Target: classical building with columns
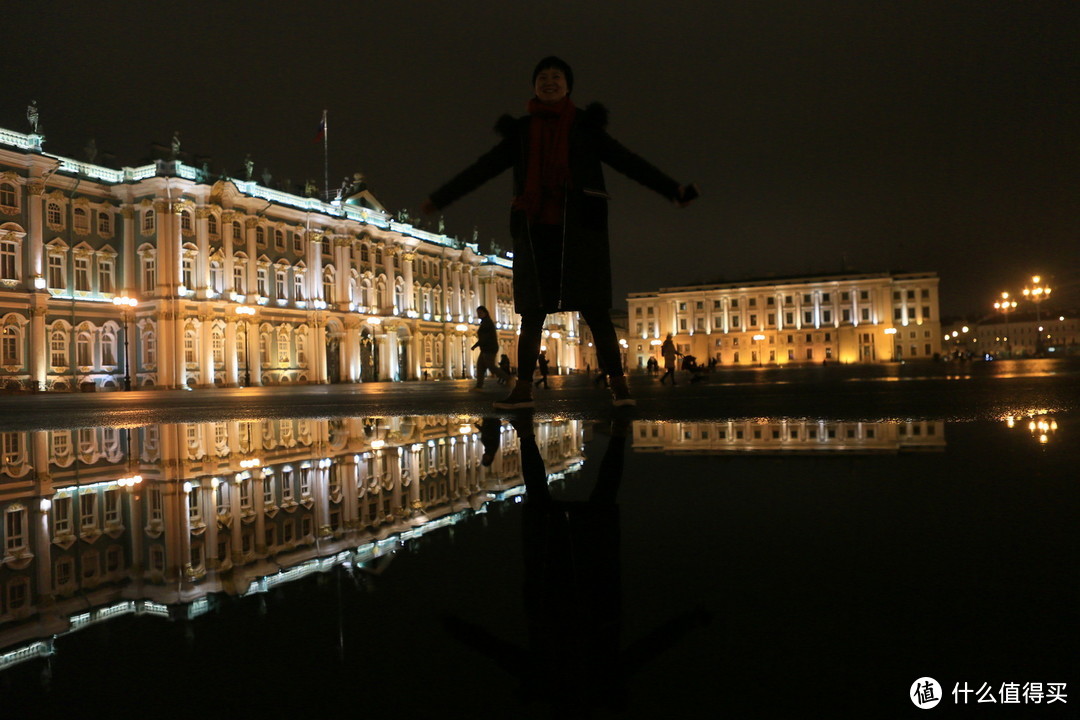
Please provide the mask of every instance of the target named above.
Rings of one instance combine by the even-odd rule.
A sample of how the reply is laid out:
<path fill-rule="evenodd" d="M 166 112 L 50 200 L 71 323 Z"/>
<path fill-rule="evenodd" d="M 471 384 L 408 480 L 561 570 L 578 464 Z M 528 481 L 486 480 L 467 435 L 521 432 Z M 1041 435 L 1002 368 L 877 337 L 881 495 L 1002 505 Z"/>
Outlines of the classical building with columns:
<path fill-rule="evenodd" d="M 669 332 L 680 352 L 694 356 L 701 365 L 714 358 L 720 365 L 778 365 L 795 363 L 904 361 L 937 357 L 942 351 L 937 274 L 929 272 L 913 273 L 858 273 L 765 279 L 661 289 L 656 292 L 632 293 L 628 298 L 630 367 L 643 368 L 651 356 L 662 362 L 659 348 Z"/>
<path fill-rule="evenodd" d="M 502 351 L 515 358 L 519 318 L 513 312 L 511 260 L 481 253 L 478 246 L 397 221 L 366 190 L 334 202 L 289 194 L 246 180 L 209 178 L 204 171 L 175 158 L 116 170 L 44 152 L 43 136 L 0 129 L 0 389 L 48 390 L 199 387 L 464 378 L 474 374 L 475 307 L 487 305 L 499 329 Z M 563 367 L 577 367 L 580 338 L 576 313 L 549 316 L 550 354 Z"/>

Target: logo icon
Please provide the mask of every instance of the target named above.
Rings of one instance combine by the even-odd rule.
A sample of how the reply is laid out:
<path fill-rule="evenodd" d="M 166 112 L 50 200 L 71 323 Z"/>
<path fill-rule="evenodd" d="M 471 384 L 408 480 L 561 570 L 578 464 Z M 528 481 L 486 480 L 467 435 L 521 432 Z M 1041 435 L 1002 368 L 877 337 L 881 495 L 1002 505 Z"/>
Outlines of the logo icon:
<path fill-rule="evenodd" d="M 942 689 L 939 683 L 935 679 L 928 677 L 921 677 L 913 683 L 909 692 L 909 696 L 914 704 L 921 709 L 929 709 L 934 707 L 942 700 Z"/>

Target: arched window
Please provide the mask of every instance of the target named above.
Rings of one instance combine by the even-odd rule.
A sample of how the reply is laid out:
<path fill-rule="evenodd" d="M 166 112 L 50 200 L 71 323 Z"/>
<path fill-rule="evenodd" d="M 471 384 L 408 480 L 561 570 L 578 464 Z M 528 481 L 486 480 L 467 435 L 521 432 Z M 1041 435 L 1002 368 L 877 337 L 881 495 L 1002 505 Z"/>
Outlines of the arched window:
<path fill-rule="evenodd" d="M 66 333 L 60 330 L 55 330 L 51 333 L 50 340 L 50 363 L 55 368 L 65 368 L 68 364 L 68 337 Z"/>
<path fill-rule="evenodd" d="M 144 233 L 153 233 L 155 229 L 155 212 L 152 210 L 147 210 L 143 212 L 142 221 L 142 229 Z"/>
<path fill-rule="evenodd" d="M 193 222 L 191 210 L 184 210 L 181 214 L 181 231 L 189 234 L 193 232 Z"/>
<path fill-rule="evenodd" d="M 145 365 L 152 365 L 156 364 L 156 334 L 154 330 L 148 330 L 143 337 L 144 348 L 143 359 Z"/>
<path fill-rule="evenodd" d="M 276 229 L 274 234 L 275 238 L 275 248 L 281 250 L 285 250 L 285 235 L 284 231 L 280 229 Z"/>
<path fill-rule="evenodd" d="M 220 329 L 214 328 L 211 337 L 212 343 L 213 361 L 216 366 L 220 366 L 224 364 L 224 337 Z"/>
<path fill-rule="evenodd" d="M 259 361 L 263 367 L 269 367 L 269 358 L 268 337 L 267 333 L 259 332 Z"/>
<path fill-rule="evenodd" d="M 323 300 L 328 303 L 336 302 L 335 281 L 334 272 L 332 267 L 327 267 L 323 274 Z"/>
<path fill-rule="evenodd" d="M 184 363 L 193 364 L 197 362 L 197 335 L 194 329 L 189 328 L 184 331 Z"/>
<path fill-rule="evenodd" d="M 116 334 L 110 331 L 106 331 L 101 334 L 102 366 L 115 366 L 117 354 L 117 338 Z"/>
<path fill-rule="evenodd" d="M 63 222 L 63 217 L 59 203 L 55 202 L 50 202 L 47 207 L 47 223 L 52 226 L 62 226 Z"/>
<path fill-rule="evenodd" d="M 104 236 L 111 235 L 111 217 L 109 213 L 110 212 L 102 211 L 97 214 L 98 220 L 98 234 Z"/>
<path fill-rule="evenodd" d="M 17 280 L 19 277 L 19 244 L 13 240 L 6 238 L 12 236 L 6 236 L 4 240 L 0 240 L 0 279 L 6 279 Z"/>
<path fill-rule="evenodd" d="M 277 346 L 278 364 L 288 366 L 290 358 L 289 336 L 288 332 L 282 331 L 277 335 Z"/>
<path fill-rule="evenodd" d="M 297 365 L 302 368 L 307 366 L 306 348 L 307 340 L 306 335 L 302 333 L 297 333 L 296 339 Z"/>
<path fill-rule="evenodd" d="M 369 262 L 370 258 L 369 248 L 366 243 L 361 245 L 360 256 L 361 262 L 365 263 Z"/>
<path fill-rule="evenodd" d="M 208 217 L 208 234 L 215 237 L 219 235 L 219 227 L 217 215 L 211 214 Z"/>
<path fill-rule="evenodd" d="M 0 364 L 7 366 L 22 366 L 22 359 L 21 334 L 17 326 L 9 324 L 4 326 L 0 335 Z"/>
<path fill-rule="evenodd" d="M 0 184 L 0 206 L 11 207 L 18 207 L 18 196 L 16 186 L 12 183 L 6 182 Z"/>
<path fill-rule="evenodd" d="M 73 227 L 76 232 L 84 233 L 89 231 L 89 221 L 88 214 L 85 208 L 78 207 L 73 210 Z"/>
<path fill-rule="evenodd" d="M 265 230 L 261 225 L 256 228 L 256 241 L 259 246 L 265 245 L 266 241 Z"/>
<path fill-rule="evenodd" d="M 92 340 L 90 334 L 86 332 L 81 332 L 77 335 L 76 344 L 76 365 L 83 367 L 89 367 L 93 366 L 92 349 Z"/>
<path fill-rule="evenodd" d="M 238 222 L 232 222 L 232 237 L 234 241 L 238 241 L 242 240 L 242 235 L 241 224 Z"/>

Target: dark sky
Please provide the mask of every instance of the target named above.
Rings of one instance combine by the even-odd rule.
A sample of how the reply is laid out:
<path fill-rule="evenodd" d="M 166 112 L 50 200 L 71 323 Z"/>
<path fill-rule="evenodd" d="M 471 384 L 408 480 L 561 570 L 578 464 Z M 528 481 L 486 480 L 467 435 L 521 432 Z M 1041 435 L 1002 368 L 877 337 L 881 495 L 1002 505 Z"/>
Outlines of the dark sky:
<path fill-rule="evenodd" d="M 697 281 L 830 271 L 931 270 L 941 275 L 943 314 L 981 312 L 1003 288 L 1017 291 L 1031 272 L 1049 277 L 1061 301 L 1080 306 L 1080 3 L 928 0 L 667 0 L 509 2 L 501 0 L 305 3 L 271 2 L 105 3 L 5 3 L 1 126 L 26 132 L 25 105 L 37 99 L 49 152 L 80 158 L 89 137 L 127 166 L 147 158 L 150 142 L 166 143 L 180 129 L 184 150 L 213 157 L 212 166 L 238 172 L 247 153 L 278 180 L 323 177 L 322 147 L 312 142 L 323 107 L 329 109 L 331 186 L 358 169 L 387 208 L 416 210 L 428 193 L 496 142 L 492 125 L 501 113 L 523 114 L 534 63 L 545 54 L 557 54 L 574 66 L 576 104 L 599 100 L 609 108 L 612 135 L 680 181 L 700 183 L 702 199 L 684 211 L 609 170 L 616 296 Z M 446 210 L 447 231 L 467 239 L 478 225 L 481 237 L 508 245 L 509 174 Z"/>

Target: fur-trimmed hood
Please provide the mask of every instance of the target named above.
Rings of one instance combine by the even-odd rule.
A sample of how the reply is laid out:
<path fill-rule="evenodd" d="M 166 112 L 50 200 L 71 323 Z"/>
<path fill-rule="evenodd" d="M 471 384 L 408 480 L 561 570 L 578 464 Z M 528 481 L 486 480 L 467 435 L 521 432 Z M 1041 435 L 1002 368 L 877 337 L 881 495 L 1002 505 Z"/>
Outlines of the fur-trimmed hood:
<path fill-rule="evenodd" d="M 580 121 L 599 129 L 606 129 L 608 122 L 608 110 L 604 105 L 598 102 L 592 102 L 583 109 L 578 109 Z M 515 117 L 505 113 L 498 120 L 494 128 L 497 133 L 503 137 L 509 137 L 518 132 L 518 125 L 530 119 L 528 115 Z"/>

